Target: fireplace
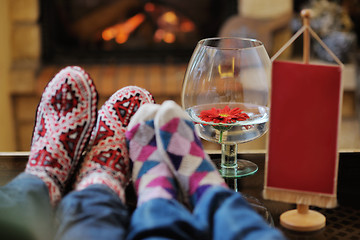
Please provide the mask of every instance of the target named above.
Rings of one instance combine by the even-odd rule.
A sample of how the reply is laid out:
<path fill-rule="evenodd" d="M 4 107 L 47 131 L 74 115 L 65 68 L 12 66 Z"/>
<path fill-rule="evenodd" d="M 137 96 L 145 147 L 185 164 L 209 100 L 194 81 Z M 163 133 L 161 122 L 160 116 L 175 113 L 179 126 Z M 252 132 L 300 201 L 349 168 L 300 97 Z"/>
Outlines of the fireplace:
<path fill-rule="evenodd" d="M 197 42 L 202 38 L 216 36 L 221 26 L 228 17 L 237 13 L 237 0 L 218 1 L 214 0 L 98 0 L 58 0 L 54 1 L 40 0 L 41 10 L 40 22 L 42 30 L 42 61 L 50 64 L 67 63 L 112 63 L 171 62 L 175 63 L 188 61 Z"/>
<path fill-rule="evenodd" d="M 181 85 L 188 61 L 197 41 L 201 38 L 215 36 L 222 24 L 228 17 L 237 13 L 237 0 L 220 1 L 216 0 L 154 0 L 150 1 L 140 0 L 38 0 L 24 1 L 20 4 L 16 1 L 6 0 L 10 5 L 11 20 L 8 27 L 12 29 L 11 38 L 11 51 L 12 55 L 9 73 L 10 91 L 14 116 L 16 150 L 28 151 L 30 144 L 34 121 L 34 113 L 43 89 L 51 78 L 62 68 L 68 65 L 78 65 L 84 68 L 95 81 L 99 95 L 99 107 L 116 90 L 129 85 L 135 85 L 145 88 L 153 93 L 158 103 L 171 99 L 179 103 Z M 105 31 L 120 25 L 125 26 L 132 25 L 127 29 L 127 41 L 119 43 Z M 171 35 L 161 34 L 167 32 L 169 27 Z M 123 28 L 119 33 L 124 33 Z"/>

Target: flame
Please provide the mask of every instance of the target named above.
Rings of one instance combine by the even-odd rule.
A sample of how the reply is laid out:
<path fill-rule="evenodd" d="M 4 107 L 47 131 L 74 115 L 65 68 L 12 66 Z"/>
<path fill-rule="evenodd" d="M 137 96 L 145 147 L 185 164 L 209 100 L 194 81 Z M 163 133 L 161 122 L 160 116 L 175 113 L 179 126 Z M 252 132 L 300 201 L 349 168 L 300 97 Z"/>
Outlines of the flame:
<path fill-rule="evenodd" d="M 117 43 L 121 44 L 126 42 L 130 34 L 144 21 L 145 17 L 145 15 L 141 13 L 139 13 L 130 18 L 124 22 L 105 29 L 102 33 L 102 38 L 106 41 L 108 41 L 115 38 L 115 40 Z"/>
<path fill-rule="evenodd" d="M 145 11 L 150 12 L 151 12 L 155 11 L 155 7 L 156 8 L 154 4 L 152 3 L 146 3 L 144 6 Z"/>
<path fill-rule="evenodd" d="M 194 23 L 188 20 L 184 20 L 180 25 L 180 30 L 184 32 L 190 32 L 194 30 L 195 28 L 195 27 Z"/>
<path fill-rule="evenodd" d="M 174 33 L 170 32 L 166 32 L 163 38 L 163 41 L 169 44 L 172 43 L 174 43 L 176 38 Z"/>
<path fill-rule="evenodd" d="M 168 44 L 171 44 L 175 42 L 178 34 L 186 33 L 194 31 L 195 27 L 194 23 L 188 19 L 177 15 L 174 11 L 170 11 L 159 7 L 152 3 L 147 3 L 144 5 L 144 9 L 147 14 L 139 13 L 128 19 L 122 23 L 117 24 L 105 29 L 102 33 L 102 37 L 104 41 L 109 41 L 113 39 L 119 44 L 122 44 L 128 41 L 130 34 L 136 29 L 145 21 L 145 17 L 148 16 L 152 17 L 157 22 L 158 28 L 154 33 L 153 37 L 155 42 L 159 43 L 163 41 Z"/>
<path fill-rule="evenodd" d="M 176 38 L 175 34 L 172 32 L 166 31 L 163 29 L 157 29 L 154 35 L 154 40 L 155 42 L 159 42 L 164 41 L 166 43 L 170 44 L 175 42 Z"/>
<path fill-rule="evenodd" d="M 154 34 L 154 41 L 157 42 L 161 42 L 165 33 L 166 32 L 162 29 L 157 29 Z"/>
<path fill-rule="evenodd" d="M 178 24 L 178 18 L 176 14 L 172 11 L 168 11 L 162 15 L 161 18 L 165 23 L 169 24 L 174 25 Z"/>

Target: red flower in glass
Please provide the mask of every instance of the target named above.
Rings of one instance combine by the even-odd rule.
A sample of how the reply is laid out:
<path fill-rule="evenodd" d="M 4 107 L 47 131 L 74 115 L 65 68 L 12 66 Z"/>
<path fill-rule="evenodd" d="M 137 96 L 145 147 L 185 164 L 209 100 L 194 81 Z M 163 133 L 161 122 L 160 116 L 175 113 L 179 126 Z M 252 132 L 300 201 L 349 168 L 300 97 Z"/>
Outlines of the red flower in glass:
<path fill-rule="evenodd" d="M 242 121 L 246 120 L 250 117 L 245 113 L 241 109 L 237 107 L 232 109 L 229 108 L 229 106 L 226 106 L 222 109 L 213 108 L 210 110 L 204 110 L 200 112 L 199 118 L 204 121 L 208 122 L 221 123 L 233 123 L 237 121 Z"/>

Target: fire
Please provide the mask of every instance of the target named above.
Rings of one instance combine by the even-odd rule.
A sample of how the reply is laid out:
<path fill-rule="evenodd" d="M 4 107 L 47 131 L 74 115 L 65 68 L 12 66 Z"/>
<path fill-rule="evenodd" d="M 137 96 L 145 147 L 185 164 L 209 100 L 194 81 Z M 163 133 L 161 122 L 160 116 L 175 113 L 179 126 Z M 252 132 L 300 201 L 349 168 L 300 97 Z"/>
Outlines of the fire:
<path fill-rule="evenodd" d="M 146 3 L 144 7 L 145 11 L 150 12 L 154 12 L 156 7 L 155 6 L 153 3 Z"/>
<path fill-rule="evenodd" d="M 163 41 L 170 44 L 170 43 L 174 43 L 176 39 L 175 34 L 171 32 L 166 32 L 163 38 Z"/>
<path fill-rule="evenodd" d="M 128 19 L 122 23 L 117 24 L 103 30 L 102 35 L 102 40 L 109 41 L 113 39 L 119 44 L 126 43 L 131 33 L 135 30 L 144 22 L 146 17 L 150 17 L 157 25 L 153 35 L 153 38 L 156 43 L 165 42 L 163 43 L 171 44 L 177 41 L 177 38 L 185 33 L 189 33 L 195 31 L 195 25 L 193 22 L 177 13 L 168 9 L 152 3 L 146 3 L 144 6 L 144 10 L 147 14 L 139 13 Z"/>
<path fill-rule="evenodd" d="M 130 35 L 145 19 L 145 15 L 141 13 L 139 13 L 130 18 L 124 22 L 105 29 L 102 33 L 102 38 L 106 41 L 108 41 L 115 38 L 115 41 L 120 44 L 125 43 Z"/>
<path fill-rule="evenodd" d="M 184 32 L 189 32 L 194 31 L 195 27 L 194 23 L 192 23 L 192 22 L 188 20 L 184 20 L 181 24 L 180 26 L 180 30 Z"/>
<path fill-rule="evenodd" d="M 178 18 L 176 14 L 172 11 L 167 11 L 169 12 L 165 12 L 160 18 L 160 20 L 164 21 L 165 23 L 173 25 L 177 25 L 178 23 Z"/>
<path fill-rule="evenodd" d="M 157 29 L 154 35 L 154 40 L 155 42 L 159 42 L 163 41 L 169 44 L 174 43 L 176 39 L 176 37 L 174 33 L 172 32 L 166 31 L 162 29 Z"/>

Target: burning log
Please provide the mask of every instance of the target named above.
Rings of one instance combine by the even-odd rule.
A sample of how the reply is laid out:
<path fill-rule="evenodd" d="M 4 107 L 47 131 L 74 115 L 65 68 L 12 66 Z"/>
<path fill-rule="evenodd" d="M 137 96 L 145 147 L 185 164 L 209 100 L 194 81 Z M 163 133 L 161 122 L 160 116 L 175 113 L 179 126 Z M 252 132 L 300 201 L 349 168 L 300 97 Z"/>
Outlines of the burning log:
<path fill-rule="evenodd" d="M 78 38 L 85 41 L 94 37 L 94 32 L 99 33 L 99 36 L 101 36 L 101 32 L 106 28 L 117 23 L 117 22 L 125 20 L 127 16 L 126 15 L 128 9 L 135 8 L 141 6 L 140 1 L 136 0 L 123 0 L 121 1 L 116 1 L 101 8 L 100 8 L 95 11 L 89 13 L 83 17 L 72 24 L 70 28 L 71 33 Z"/>

